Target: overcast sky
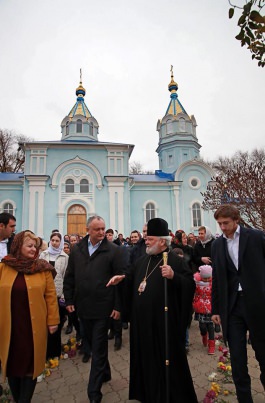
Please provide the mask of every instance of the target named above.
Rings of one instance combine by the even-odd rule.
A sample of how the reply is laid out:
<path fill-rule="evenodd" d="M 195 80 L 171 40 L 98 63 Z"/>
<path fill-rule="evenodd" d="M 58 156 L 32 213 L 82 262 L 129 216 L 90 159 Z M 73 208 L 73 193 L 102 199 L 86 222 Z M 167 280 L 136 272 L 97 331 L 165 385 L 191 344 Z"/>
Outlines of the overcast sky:
<path fill-rule="evenodd" d="M 158 169 L 158 158 L 155 151 L 158 144 L 157 121 L 164 116 L 170 99 L 170 94 L 167 88 L 170 81 L 170 66 L 174 65 L 174 78 L 179 87 L 179 99 L 189 115 L 194 114 L 197 121 L 197 134 L 201 149 L 201 156 L 207 160 L 231 154 L 238 150 L 244 151 L 264 147 L 265 131 L 265 69 L 259 68 L 246 48 L 241 48 L 240 43 L 234 37 L 239 32 L 236 22 L 238 18 L 228 19 L 229 0 L 81 0 L 77 2 L 66 0 L 0 0 L 0 41 L 0 128 L 13 130 L 37 140 L 61 140 L 60 123 L 69 112 L 76 100 L 75 90 L 79 83 L 79 68 L 83 73 L 83 85 L 86 90 L 85 101 L 90 111 L 99 123 L 99 141 L 118 142 L 136 144 L 130 161 L 140 161 L 145 169 Z"/>

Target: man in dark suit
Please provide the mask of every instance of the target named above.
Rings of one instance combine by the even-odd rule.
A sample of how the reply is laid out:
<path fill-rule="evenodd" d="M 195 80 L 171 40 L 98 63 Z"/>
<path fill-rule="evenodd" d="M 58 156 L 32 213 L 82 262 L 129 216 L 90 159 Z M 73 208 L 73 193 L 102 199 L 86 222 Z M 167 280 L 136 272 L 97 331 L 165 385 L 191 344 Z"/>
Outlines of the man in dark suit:
<path fill-rule="evenodd" d="M 105 287 L 114 275 L 122 275 L 125 269 L 125 260 L 122 253 L 122 249 L 112 242 L 109 242 L 105 236 L 105 222 L 100 216 L 93 216 L 88 219 L 87 224 L 87 228 L 88 235 L 75 245 L 70 253 L 69 260 L 64 279 L 64 293 L 66 304 L 66 308 L 69 312 L 73 312 L 77 308 L 78 317 L 80 318 L 84 327 L 84 332 L 91 347 L 92 357 L 91 368 L 88 387 L 88 396 L 91 403 L 100 403 L 102 398 L 101 388 L 103 382 L 108 382 L 111 378 L 110 366 L 108 359 L 108 338 L 109 318 L 119 319 L 120 315 L 120 310 L 118 294 L 113 287 Z"/>
<path fill-rule="evenodd" d="M 5 212 L 4 212 L 0 214 L 0 260 L 9 253 L 10 253 L 10 249 L 12 241 L 14 236 L 14 232 L 16 227 L 16 219 L 12 214 Z"/>
<path fill-rule="evenodd" d="M 212 285 L 212 319 L 215 324 L 221 324 L 225 342 L 228 342 L 231 358 L 232 374 L 236 389 L 237 398 L 240 403 L 252 403 L 251 386 L 251 380 L 248 373 L 247 358 L 247 344 L 246 335 L 249 330 L 252 345 L 261 371 L 260 380 L 265 389 L 265 236 L 264 232 L 239 226 L 240 214 L 236 207 L 227 204 L 219 207 L 215 212 L 214 216 L 224 234 L 214 241 L 212 248 L 213 274 Z"/>

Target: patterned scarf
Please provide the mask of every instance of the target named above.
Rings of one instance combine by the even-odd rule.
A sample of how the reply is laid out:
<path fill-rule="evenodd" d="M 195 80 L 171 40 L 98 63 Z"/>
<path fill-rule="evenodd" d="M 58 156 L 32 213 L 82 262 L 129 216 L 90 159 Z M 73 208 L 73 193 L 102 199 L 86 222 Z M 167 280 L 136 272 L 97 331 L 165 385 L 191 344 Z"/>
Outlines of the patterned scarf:
<path fill-rule="evenodd" d="M 38 259 L 39 253 L 39 249 L 41 244 L 41 240 L 30 231 L 26 230 L 28 231 L 23 231 L 19 233 L 15 236 L 11 246 L 10 254 L 2 259 L 2 263 L 6 263 L 7 265 L 11 267 L 18 272 L 26 274 L 33 274 L 38 272 L 51 271 L 53 278 L 56 276 L 56 272 L 52 265 L 49 264 L 46 260 L 42 259 Z M 31 258 L 24 257 L 21 253 L 21 249 L 25 238 L 29 236 L 36 240 L 36 244 L 37 248 L 35 256 Z"/>

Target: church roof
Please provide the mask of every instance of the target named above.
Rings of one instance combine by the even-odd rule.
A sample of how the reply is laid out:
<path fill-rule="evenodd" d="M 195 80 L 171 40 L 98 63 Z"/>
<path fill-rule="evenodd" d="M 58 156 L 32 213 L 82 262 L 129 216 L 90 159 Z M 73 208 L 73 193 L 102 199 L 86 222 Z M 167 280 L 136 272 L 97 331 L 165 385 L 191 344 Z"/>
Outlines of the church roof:
<path fill-rule="evenodd" d="M 181 103 L 178 98 L 177 89 L 178 91 L 178 85 L 174 80 L 173 69 L 173 65 L 171 68 L 171 80 L 168 86 L 168 90 L 169 90 L 171 94 L 170 97 L 171 98 L 165 115 L 170 115 L 168 114 L 175 115 L 176 115 L 180 113 L 184 113 L 184 114 L 188 115 L 185 109 Z"/>
<path fill-rule="evenodd" d="M 86 91 L 82 84 L 82 77 L 80 73 L 80 81 L 79 85 L 76 90 L 77 101 L 76 102 L 72 109 L 70 111 L 68 115 L 70 118 L 70 119 L 74 117 L 76 115 L 81 115 L 88 119 L 88 118 L 92 117 L 92 115 L 87 106 L 84 100 L 84 97 L 86 93 Z"/>
<path fill-rule="evenodd" d="M 130 174 L 130 177 L 134 179 L 135 182 L 167 182 L 174 181 L 174 174 L 169 174 L 165 173 L 160 170 L 156 170 L 155 173 L 156 174 Z"/>
<path fill-rule="evenodd" d="M 16 173 L 10 172 L 1 172 L 0 175 L 0 180 L 1 182 L 6 181 L 6 182 L 13 181 L 18 181 L 25 176 L 23 172 Z"/>

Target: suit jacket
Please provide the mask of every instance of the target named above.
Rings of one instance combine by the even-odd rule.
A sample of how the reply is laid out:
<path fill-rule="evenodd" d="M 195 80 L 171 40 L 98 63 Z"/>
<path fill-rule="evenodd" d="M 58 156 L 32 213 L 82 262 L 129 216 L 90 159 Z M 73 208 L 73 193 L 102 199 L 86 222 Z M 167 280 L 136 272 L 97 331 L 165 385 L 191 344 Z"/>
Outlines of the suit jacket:
<path fill-rule="evenodd" d="M 217 314 L 221 316 L 221 320 L 224 338 L 225 342 L 227 338 L 227 321 L 237 295 L 238 285 L 240 283 L 244 293 L 244 299 L 246 310 L 248 317 L 249 331 L 258 339 L 265 339 L 265 241 L 265 236 L 264 232 L 254 229 L 247 229 L 241 226 L 240 230 L 238 271 L 234 266 L 228 254 L 226 243 L 226 239 L 222 236 L 215 240 L 212 246 L 213 278 L 212 279 L 212 315 Z"/>
<path fill-rule="evenodd" d="M 90 256 L 88 250 L 88 235 L 80 243 L 76 244 L 70 254 L 67 268 L 64 279 L 64 294 L 66 305 L 76 305 L 78 314 L 81 319 L 102 319 L 110 316 L 113 309 L 120 311 L 121 309 L 120 302 L 116 295 L 114 286 L 106 287 L 106 285 L 112 276 L 116 274 L 123 274 L 125 267 L 125 259 L 122 248 L 104 238 L 96 251 Z"/>

